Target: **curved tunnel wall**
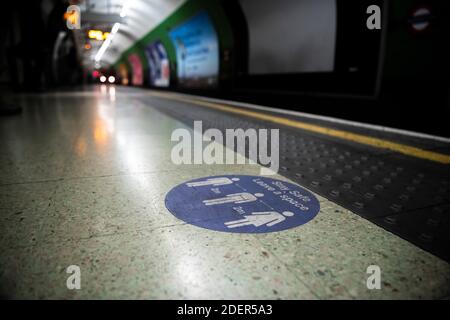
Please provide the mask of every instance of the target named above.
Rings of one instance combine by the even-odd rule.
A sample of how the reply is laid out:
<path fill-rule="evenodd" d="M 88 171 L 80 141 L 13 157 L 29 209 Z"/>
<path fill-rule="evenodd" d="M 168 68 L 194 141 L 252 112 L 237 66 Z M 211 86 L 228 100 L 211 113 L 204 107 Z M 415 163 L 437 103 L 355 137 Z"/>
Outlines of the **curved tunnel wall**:
<path fill-rule="evenodd" d="M 133 74 L 140 71 L 133 68 L 130 62 L 130 56 L 135 61 L 137 56 L 142 64 L 143 80 L 141 84 L 131 81 L 130 84 L 154 87 L 216 88 L 231 78 L 232 62 L 230 58 L 230 52 L 234 49 L 234 45 L 231 27 L 220 1 L 212 0 L 192 0 L 185 3 L 164 21 L 123 53 L 120 58 L 114 65 L 116 72 L 120 77 L 118 70 L 119 65 L 125 65 L 131 79 L 135 79 Z M 188 66 L 183 66 L 181 57 L 190 53 L 181 53 L 183 45 L 179 46 L 177 41 L 188 43 L 196 55 L 197 59 L 210 60 L 197 63 L 184 63 Z M 192 74 L 190 81 L 183 74 Z M 202 73 L 206 75 L 203 80 Z M 206 50 L 210 52 L 202 52 Z"/>
<path fill-rule="evenodd" d="M 448 38 L 448 20 L 445 15 L 450 5 L 438 0 L 427 0 L 425 5 L 431 9 L 428 28 L 422 31 L 414 31 L 414 12 L 424 5 L 421 0 L 363 0 L 350 4 L 344 0 L 279 0 L 280 11 L 269 10 L 274 0 L 187 0 L 164 21 L 125 51 L 114 65 L 117 73 L 119 64 L 127 67 L 129 81 L 121 81 L 133 85 L 229 97 L 262 104 L 282 105 L 286 108 L 297 109 L 301 101 L 302 111 L 334 116 L 389 126 L 399 126 L 387 114 L 400 105 L 408 105 L 409 122 L 403 125 L 404 129 L 429 131 L 424 124 L 424 116 L 420 108 L 410 106 L 424 104 L 439 112 L 448 105 L 448 71 L 449 63 L 444 39 Z M 205 29 L 205 25 L 191 22 L 201 14 L 207 14 L 218 39 L 218 78 L 211 77 L 189 82 L 182 78 L 180 55 L 173 35 L 178 28 Z M 311 41 L 316 49 L 308 52 L 292 51 L 292 56 L 304 57 L 304 61 L 316 58 L 313 51 L 321 50 L 321 59 L 313 70 L 300 61 L 293 73 L 288 71 L 296 60 L 289 56 L 289 47 L 283 45 L 301 42 L 306 49 Z M 366 27 L 367 7 L 375 3 L 382 8 L 382 30 L 370 30 Z M 258 23 L 272 20 L 274 24 L 284 24 L 283 28 L 266 35 L 268 43 L 264 43 L 264 33 L 258 32 Z M 133 81 L 133 69 L 128 61 L 130 55 L 138 55 L 142 64 L 142 81 Z M 268 63 L 278 49 L 282 50 L 292 65 L 286 66 Z M 306 11 L 305 25 L 282 13 L 290 9 Z M 324 37 L 335 37 L 334 43 L 326 48 L 326 42 L 316 41 Z M 335 107 L 336 96 L 345 101 L 345 107 Z M 318 31 L 308 27 L 308 20 L 310 25 L 320 20 Z M 261 57 L 270 52 L 272 57 Z M 302 32 L 298 29 L 308 29 L 308 33 Z M 367 105 L 361 105 L 362 97 Z M 274 16 L 267 20 L 266 14 Z M 208 47 L 207 41 L 202 45 Z"/>
<path fill-rule="evenodd" d="M 170 88 L 181 89 L 223 89 L 296 93 L 301 92 L 366 95 L 374 95 L 378 69 L 381 32 L 377 30 L 361 30 L 361 19 L 365 17 L 366 7 L 374 2 L 382 5 L 382 0 L 362 1 L 357 5 L 350 6 L 341 0 L 278 0 L 275 6 L 272 0 L 188 0 L 163 22 L 124 52 L 114 66 L 129 61 L 129 56 L 138 56 L 142 62 L 144 81 L 133 83 L 137 85 L 165 87 L 168 82 Z M 208 54 L 190 55 L 193 51 L 209 50 Z M 216 76 L 211 71 L 214 64 L 218 64 Z M 141 71 L 130 68 L 128 73 L 132 74 Z M 159 74 L 160 79 L 151 79 Z M 153 56 L 160 59 L 148 59 Z M 193 60 L 204 60 L 198 63 Z"/>

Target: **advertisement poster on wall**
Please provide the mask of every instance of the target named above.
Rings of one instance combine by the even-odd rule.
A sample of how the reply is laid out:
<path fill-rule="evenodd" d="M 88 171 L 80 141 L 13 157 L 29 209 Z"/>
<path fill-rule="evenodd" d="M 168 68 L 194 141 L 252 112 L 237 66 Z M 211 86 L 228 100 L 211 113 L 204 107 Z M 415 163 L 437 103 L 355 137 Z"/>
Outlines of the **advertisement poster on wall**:
<path fill-rule="evenodd" d="M 122 63 L 123 64 L 120 64 L 118 68 L 119 68 L 119 73 L 121 80 L 122 85 L 128 85 L 129 83 L 129 78 L 128 71 L 126 65 Z"/>
<path fill-rule="evenodd" d="M 161 41 L 158 40 L 150 44 L 146 47 L 145 53 L 147 57 L 149 66 L 149 73 L 150 85 L 158 87 L 168 87 L 170 82 L 170 69 L 168 56 L 165 48 Z"/>
<path fill-rule="evenodd" d="M 131 66 L 132 70 L 132 84 L 135 85 L 143 85 L 143 73 L 141 60 L 137 54 L 131 54 L 128 58 L 128 60 Z"/>
<path fill-rule="evenodd" d="M 212 87 L 217 86 L 219 69 L 219 58 L 218 37 L 211 20 L 207 13 L 202 11 L 182 24 L 170 31 L 169 34 L 176 50 L 177 64 L 177 74 L 179 85 L 187 87 Z"/>

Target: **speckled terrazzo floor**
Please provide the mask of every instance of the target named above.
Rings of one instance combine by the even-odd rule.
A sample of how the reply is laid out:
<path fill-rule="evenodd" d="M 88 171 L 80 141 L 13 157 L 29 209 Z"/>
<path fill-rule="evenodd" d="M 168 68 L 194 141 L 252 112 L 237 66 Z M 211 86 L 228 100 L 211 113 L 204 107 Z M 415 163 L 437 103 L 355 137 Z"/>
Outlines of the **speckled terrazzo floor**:
<path fill-rule="evenodd" d="M 4 298 L 49 299 L 300 299 L 375 299 L 443 298 L 450 295 L 450 265 L 445 262 L 327 200 L 320 197 L 321 209 L 316 218 L 305 225 L 282 232 L 263 234 L 236 234 L 211 231 L 186 224 L 169 213 L 164 205 L 165 194 L 175 185 L 198 177 L 223 174 L 260 174 L 258 165 L 202 165 L 176 166 L 170 160 L 172 130 L 186 126 L 151 108 L 151 99 L 144 90 L 120 88 L 92 87 L 83 91 L 11 97 L 25 109 L 21 116 L 0 118 L 1 151 L 0 160 L 0 296 Z M 380 290 L 369 290 L 366 286 L 366 267 L 374 264 L 380 266 L 382 273 L 382 286 Z M 81 290 L 68 290 L 66 286 L 68 265 L 79 265 L 81 269 Z"/>

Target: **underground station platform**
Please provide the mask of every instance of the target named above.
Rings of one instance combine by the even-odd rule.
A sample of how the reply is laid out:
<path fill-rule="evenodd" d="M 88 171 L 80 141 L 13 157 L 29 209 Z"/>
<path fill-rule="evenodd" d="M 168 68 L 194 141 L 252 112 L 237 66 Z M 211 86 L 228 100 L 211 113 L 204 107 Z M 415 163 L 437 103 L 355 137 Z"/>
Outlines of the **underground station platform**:
<path fill-rule="evenodd" d="M 442 299 L 450 295 L 450 211 L 449 143 L 447 139 L 241 103 L 192 95 L 110 85 L 96 85 L 67 91 L 14 95 L 9 100 L 23 107 L 21 116 L 1 118 L 0 125 L 2 152 L 0 158 L 0 202 L 1 294 L 3 298 L 25 299 Z M 252 142 L 234 148 L 225 142 L 226 129 L 278 129 L 279 139 L 271 146 L 272 156 L 279 151 L 279 162 L 259 158 L 251 163 Z M 81 290 L 67 290 L 68 265 L 81 269 Z M 380 290 L 372 290 L 367 282 L 373 268 L 381 271 Z M 177 163 L 174 157 L 192 149 L 193 163 Z M 244 151 L 245 157 L 233 164 L 217 161 Z M 178 154 L 182 136 L 189 148 Z M 213 127 L 214 142 L 204 138 Z M 265 148 L 259 139 L 258 152 Z"/>
<path fill-rule="evenodd" d="M 15 314 L 24 310 L 36 315 L 42 306 L 46 315 L 93 315 L 83 309 L 98 303 L 102 319 L 106 311 L 127 317 L 140 306 L 147 317 L 162 313 L 165 319 L 238 318 L 273 318 L 284 312 L 299 318 L 309 305 L 314 313 L 346 308 L 344 316 L 389 315 L 393 301 L 365 305 L 360 313 L 351 304 L 324 300 L 441 300 L 426 308 L 425 303 L 398 303 L 399 318 L 420 309 L 426 317 L 450 299 L 450 140 L 448 111 L 450 107 L 449 0 L 34 0 L 5 2 L 0 23 L 0 301 Z M 146 302 L 45 302 L 3 300 L 142 300 Z"/>

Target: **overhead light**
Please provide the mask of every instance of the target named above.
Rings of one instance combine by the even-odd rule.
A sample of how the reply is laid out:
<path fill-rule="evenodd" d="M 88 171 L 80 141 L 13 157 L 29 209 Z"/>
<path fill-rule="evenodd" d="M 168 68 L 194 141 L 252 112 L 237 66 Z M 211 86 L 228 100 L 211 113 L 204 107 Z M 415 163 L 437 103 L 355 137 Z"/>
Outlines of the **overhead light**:
<path fill-rule="evenodd" d="M 110 82 L 108 83 L 112 83 L 111 84 L 115 82 L 115 77 L 113 76 L 109 76 L 108 81 Z"/>
<path fill-rule="evenodd" d="M 120 27 L 120 23 L 115 23 L 112 28 L 111 33 L 111 34 L 115 34 L 119 29 Z"/>
<path fill-rule="evenodd" d="M 122 9 L 120 13 L 120 17 L 124 18 L 125 17 L 127 16 L 127 12 L 129 7 L 129 2 L 130 4 L 131 0 L 124 0 L 124 5 L 123 3 Z"/>
<path fill-rule="evenodd" d="M 103 74 L 100 78 L 100 82 L 104 83 L 105 81 L 106 83 L 106 78 Z"/>
<path fill-rule="evenodd" d="M 103 40 L 103 32 L 100 30 L 89 30 L 88 33 L 88 37 L 91 39 L 99 40 L 99 41 Z"/>
<path fill-rule="evenodd" d="M 95 61 L 98 62 L 100 61 L 103 55 L 111 43 L 114 35 L 116 34 L 119 29 L 121 25 L 120 23 L 115 23 L 113 26 L 109 35 L 103 43 L 99 50 L 98 51 L 95 57 Z"/>
<path fill-rule="evenodd" d="M 107 38 L 110 34 L 109 32 L 103 32 L 100 30 L 89 30 L 88 32 L 88 36 L 90 39 L 94 39 L 100 41 L 106 40 Z"/>

